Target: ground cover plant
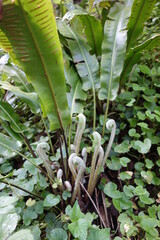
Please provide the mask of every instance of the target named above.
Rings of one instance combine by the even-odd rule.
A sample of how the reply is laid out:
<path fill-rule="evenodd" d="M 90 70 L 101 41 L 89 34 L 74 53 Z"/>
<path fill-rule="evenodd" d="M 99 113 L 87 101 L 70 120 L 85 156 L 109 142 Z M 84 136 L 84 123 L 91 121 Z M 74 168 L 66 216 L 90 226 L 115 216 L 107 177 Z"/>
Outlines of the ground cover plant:
<path fill-rule="evenodd" d="M 0 5 L 0 130 L 0 239 L 5 240 L 23 239 L 76 240 L 112 239 L 117 240 L 124 239 L 160 239 L 159 229 L 160 225 L 160 192 L 159 188 L 160 182 L 159 168 L 160 164 L 160 106 L 159 79 L 160 75 L 159 54 L 160 37 L 159 33 L 159 14 L 160 5 L 158 1 L 135 0 L 115 1 L 72 1 L 28 0 L 2 0 Z"/>

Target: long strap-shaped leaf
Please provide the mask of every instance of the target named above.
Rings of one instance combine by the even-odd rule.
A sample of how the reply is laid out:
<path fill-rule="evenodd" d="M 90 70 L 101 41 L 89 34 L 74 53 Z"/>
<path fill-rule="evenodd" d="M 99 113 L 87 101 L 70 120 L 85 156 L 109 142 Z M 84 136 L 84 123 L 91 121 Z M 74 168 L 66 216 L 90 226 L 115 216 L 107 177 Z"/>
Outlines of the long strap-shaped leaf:
<path fill-rule="evenodd" d="M 32 83 L 41 100 L 43 111 L 44 109 L 44 115 L 47 115 L 50 122 L 50 128 L 53 130 L 65 126 L 70 122 L 70 118 L 66 96 L 62 52 L 60 43 L 58 38 L 55 20 L 53 13 L 52 5 L 50 0 L 17 0 L 13 1 L 9 0 L 3 0 L 3 12 L 2 19 L 0 22 L 0 45 L 7 51 L 9 51 L 13 61 L 23 68 L 28 78 Z"/>
<path fill-rule="evenodd" d="M 102 50 L 101 73 L 101 88 L 99 94 L 99 98 L 102 100 L 106 99 L 110 100 L 114 100 L 116 98 L 118 89 L 119 87 L 119 78 L 122 71 L 125 57 L 127 41 L 127 31 L 126 29 L 128 21 L 130 14 L 132 4 L 132 0 L 127 0 L 125 4 L 125 5 L 118 3 L 117 3 L 112 7 L 108 16 L 111 20 L 107 20 L 104 27 L 104 37 L 102 45 Z"/>
<path fill-rule="evenodd" d="M 83 112 L 84 104 L 85 99 L 86 101 L 87 95 L 82 89 L 82 83 L 75 69 L 75 68 L 69 66 L 65 66 L 65 74 L 67 82 L 70 86 L 71 87 L 70 92 L 67 93 L 68 103 L 70 111 L 71 117 L 72 118 L 73 113 L 81 113 Z"/>
<path fill-rule="evenodd" d="M 26 131 L 27 129 L 27 127 L 21 123 L 20 122 L 19 117 L 15 112 L 14 110 L 8 102 L 6 102 L 0 101 L 0 119 L 1 119 L 10 123 L 11 128 L 17 133 L 21 133 L 22 135 L 23 131 Z"/>
<path fill-rule="evenodd" d="M 7 157 L 7 155 L 10 156 L 8 155 L 14 156 L 15 152 L 19 150 L 18 149 L 22 146 L 22 143 L 19 141 L 15 141 L 15 139 L 13 139 L 1 133 L 0 134 L 0 151 L 2 156 Z M 7 147 L 8 145 L 8 149 Z"/>
<path fill-rule="evenodd" d="M 86 91 L 90 89 L 92 89 L 94 101 L 94 106 L 93 129 L 95 129 L 96 115 L 96 100 L 95 89 L 100 87 L 99 86 L 99 65 L 95 55 L 90 55 L 89 50 L 90 52 L 90 47 L 86 44 L 85 40 L 76 34 L 73 29 L 64 22 L 60 21 L 58 21 L 58 28 L 61 34 L 68 38 L 67 41 L 69 45 L 69 48 L 71 52 L 74 62 L 76 65 L 77 70 L 82 80 L 83 84 L 83 89 Z"/>
<path fill-rule="evenodd" d="M 152 37 L 146 41 L 132 49 L 130 49 L 130 50 L 125 61 L 124 67 L 123 71 L 121 75 L 120 84 L 123 85 L 128 78 L 128 76 L 133 67 L 139 60 L 144 50 L 149 50 L 154 48 L 155 47 L 160 45 L 160 34 Z"/>
<path fill-rule="evenodd" d="M 128 50 L 132 47 L 134 47 L 136 42 L 137 42 L 137 39 L 142 32 L 144 27 L 144 24 L 150 16 L 153 8 L 156 2 L 156 0 L 134 0 L 134 2 L 132 8 L 131 14 L 127 28 L 128 28 L 128 33 L 127 46 L 127 50 Z"/>
<path fill-rule="evenodd" d="M 76 16 L 79 20 L 80 20 L 84 29 L 85 36 L 88 44 L 91 48 L 91 52 L 92 54 L 96 54 L 96 56 L 101 56 L 101 46 L 103 37 L 102 26 L 101 22 L 99 20 L 92 16 L 88 14 L 84 11 L 75 9 L 66 13 L 64 17 L 63 16 L 63 21 L 66 20 L 70 21 L 73 20 L 74 22 Z M 74 17 L 74 20 L 73 19 Z"/>
<path fill-rule="evenodd" d="M 103 35 L 102 31 L 102 27 L 101 22 L 94 17 L 87 14 L 83 15 L 79 15 L 78 17 L 82 24 L 84 28 L 85 35 L 88 43 L 92 50 L 91 49 L 92 54 L 96 54 L 96 56 L 101 56 L 101 47 Z"/>
<path fill-rule="evenodd" d="M 40 104 L 38 100 L 39 100 L 37 94 L 34 92 L 27 92 L 23 91 L 18 87 L 13 85 L 6 81 L 7 82 L 3 81 L 0 81 L 0 89 L 2 88 L 11 92 L 14 94 L 26 103 L 30 108 L 33 113 L 37 114 L 40 110 Z"/>

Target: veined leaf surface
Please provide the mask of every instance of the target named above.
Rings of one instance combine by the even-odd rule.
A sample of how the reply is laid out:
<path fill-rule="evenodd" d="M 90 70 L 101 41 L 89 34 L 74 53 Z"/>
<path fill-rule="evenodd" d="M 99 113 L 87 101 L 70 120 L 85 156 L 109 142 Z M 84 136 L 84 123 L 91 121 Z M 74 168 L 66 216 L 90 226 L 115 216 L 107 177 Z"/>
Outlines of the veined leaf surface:
<path fill-rule="evenodd" d="M 44 116 L 47 115 L 50 125 L 51 130 L 54 130 L 60 127 L 66 126 L 70 122 L 70 118 L 67 101 L 65 87 L 65 83 L 62 52 L 59 40 L 54 16 L 51 1 L 49 0 L 34 1 L 30 0 L 17 0 L 13 1 L 9 0 L 3 0 L 3 8 L 2 19 L 0 22 L 0 44 L 3 48 L 5 50 L 9 52 L 11 57 L 14 62 L 23 68 L 28 78 L 32 83 L 36 91 L 40 98 L 44 112 Z"/>
<path fill-rule="evenodd" d="M 132 0 L 127 0 L 125 4 L 116 3 L 111 9 L 108 16 L 111 20 L 107 20 L 104 27 L 104 37 L 102 45 L 102 50 L 101 73 L 101 88 L 99 92 L 99 98 L 102 100 L 106 99 L 113 100 L 116 98 L 119 86 L 119 78 L 122 71 L 125 58 L 127 42 L 127 31 L 126 29 L 128 21 L 130 14 L 132 4 Z"/>

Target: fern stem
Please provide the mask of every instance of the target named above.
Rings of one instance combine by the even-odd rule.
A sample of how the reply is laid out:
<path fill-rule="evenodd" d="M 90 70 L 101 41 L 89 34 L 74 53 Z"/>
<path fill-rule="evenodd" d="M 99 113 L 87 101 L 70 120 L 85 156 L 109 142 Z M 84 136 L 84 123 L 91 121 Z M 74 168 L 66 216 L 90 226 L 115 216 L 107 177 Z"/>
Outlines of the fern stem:
<path fill-rule="evenodd" d="M 53 171 L 49 162 L 48 156 L 47 156 L 45 151 L 44 148 L 46 148 L 46 150 L 49 150 L 49 145 L 47 143 L 43 142 L 41 144 L 40 142 L 37 146 L 36 153 L 37 151 L 38 156 L 42 159 L 46 170 L 48 174 L 52 180 L 53 183 L 54 174 Z"/>
<path fill-rule="evenodd" d="M 96 98 L 95 89 L 93 89 L 93 97 L 94 107 L 93 120 L 93 133 L 95 131 L 96 123 Z"/>
<path fill-rule="evenodd" d="M 109 106 L 110 102 L 109 98 L 110 100 L 110 96 L 108 96 L 107 100 L 107 104 L 104 118 L 103 126 L 102 137 L 104 137 L 105 128 L 106 124 L 106 120 L 108 116 Z M 109 95 L 110 95 L 110 94 L 109 93 Z"/>
<path fill-rule="evenodd" d="M 63 157 L 63 159 L 65 168 L 65 172 L 66 178 L 67 180 L 68 174 L 68 168 L 67 161 L 69 157 L 68 150 L 67 142 L 66 139 L 63 126 L 62 125 L 61 130 L 63 139 L 66 153 L 66 159 L 65 161 Z"/>
<path fill-rule="evenodd" d="M 68 146 L 69 156 L 71 153 L 71 146 L 70 148 L 71 142 L 71 123 L 69 126 L 68 140 Z"/>
<path fill-rule="evenodd" d="M 66 162 L 68 162 L 64 160 L 62 148 L 62 141 L 61 136 L 59 132 L 59 131 L 56 132 L 58 133 L 59 145 L 60 149 L 61 159 L 63 169 L 65 181 L 67 178 L 67 169 Z"/>
<path fill-rule="evenodd" d="M 78 120 L 79 119 L 76 133 L 74 141 L 75 151 L 75 152 L 78 156 L 79 152 L 80 146 L 82 135 L 84 131 L 86 123 L 86 118 L 81 112 L 78 116 Z"/>
<path fill-rule="evenodd" d="M 93 134 L 94 140 L 93 145 L 94 143 L 94 153 L 92 158 L 91 167 L 90 176 L 88 186 L 88 190 L 89 194 L 92 188 L 92 184 L 93 182 L 95 169 L 96 163 L 97 158 L 99 153 L 101 142 L 101 137 L 99 133 L 98 132 L 94 132 Z"/>
<path fill-rule="evenodd" d="M 92 195 L 94 191 L 96 185 L 98 181 L 101 168 L 103 163 L 104 151 L 102 147 L 100 145 L 99 151 L 99 155 L 96 167 L 94 172 L 94 176 L 92 180 L 92 184 L 90 190 L 89 188 L 90 192 L 89 191 L 90 195 Z"/>
<path fill-rule="evenodd" d="M 110 119 L 106 124 L 107 129 L 111 131 L 111 133 L 109 141 L 105 154 L 103 162 L 103 168 L 104 166 L 104 165 L 109 155 L 113 142 L 114 138 L 115 138 L 116 126 L 116 122 L 112 119 Z"/>
<path fill-rule="evenodd" d="M 74 189 L 71 201 L 71 205 L 73 204 L 76 198 L 76 197 L 78 193 L 78 197 L 80 197 L 80 186 L 79 182 L 80 182 L 83 176 L 85 169 L 85 165 L 83 161 L 80 157 L 76 156 L 73 158 L 72 159 L 73 163 L 75 168 L 78 167 L 78 174 L 76 176 Z"/>
<path fill-rule="evenodd" d="M 93 200 L 88 192 L 81 182 L 79 182 L 82 188 L 85 192 L 92 203 L 94 207 L 97 212 L 98 215 L 100 219 L 103 224 L 104 228 L 106 228 L 107 227 L 101 215 L 101 214 L 95 204 Z"/>
<path fill-rule="evenodd" d="M 24 134 L 22 132 L 22 135 L 21 135 L 24 141 L 24 142 L 26 145 L 31 154 L 32 154 L 33 158 L 37 158 L 37 157 L 32 148 L 28 140 Z"/>

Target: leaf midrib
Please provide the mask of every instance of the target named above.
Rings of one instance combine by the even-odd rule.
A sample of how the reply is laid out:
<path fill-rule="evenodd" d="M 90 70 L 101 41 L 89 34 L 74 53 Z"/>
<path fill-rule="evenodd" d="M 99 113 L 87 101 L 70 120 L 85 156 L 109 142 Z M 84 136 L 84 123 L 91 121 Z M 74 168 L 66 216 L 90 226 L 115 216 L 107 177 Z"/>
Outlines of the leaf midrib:
<path fill-rule="evenodd" d="M 115 38 L 113 39 L 115 39 L 113 47 L 112 55 L 111 68 L 111 72 L 109 82 L 108 92 L 107 99 L 111 100 L 110 99 L 111 95 L 111 91 L 112 79 L 114 66 L 113 65 L 113 56 L 115 55 L 116 43 L 117 38 L 116 38 L 118 30 L 119 22 L 119 18 L 120 20 L 121 15 L 119 15 L 118 21 L 115 22 L 118 22 L 116 29 Z"/>
<path fill-rule="evenodd" d="M 12 84 L 8 85 L 8 87 L 6 84 L 6 87 L 4 83 L 3 85 L 3 81 L 0 81 L 0 86 L 3 86 L 3 88 L 15 94 L 15 96 L 17 92 L 17 94 L 21 94 L 25 96 L 26 96 L 26 98 L 30 99 L 36 104 L 40 107 L 40 106 L 39 102 L 35 100 L 32 96 L 32 95 L 34 92 L 27 92 L 29 91 L 25 92 L 15 86 L 12 85 Z M 10 87 L 10 85 L 11 85 L 11 87 L 15 88 L 11 90 L 9 89 Z M 28 94 L 32 94 L 31 95 L 28 96 Z M 15 89 L 17 88 L 18 90 Z"/>
<path fill-rule="evenodd" d="M 28 30 L 32 39 L 36 50 L 44 70 L 45 75 L 50 88 L 51 93 L 55 106 L 57 114 L 61 128 L 62 130 L 63 128 L 63 126 L 59 111 L 58 112 L 58 107 L 55 96 L 54 91 L 53 91 L 50 79 L 48 75 L 48 71 L 47 70 L 46 65 L 43 58 L 42 58 L 40 49 L 39 48 L 36 40 L 33 34 L 32 33 L 32 29 L 31 29 L 29 24 L 28 23 L 25 13 L 20 0 L 18 0 L 18 2 L 22 10 L 23 16 L 26 24 L 28 28 Z"/>
<path fill-rule="evenodd" d="M 14 125 L 18 128 L 16 129 L 20 129 L 19 130 L 22 135 L 22 130 L 20 128 L 14 120 L 12 117 L 11 119 L 11 117 L 8 113 L 2 106 L 1 104 L 0 107 L 2 110 L 3 112 L 4 110 L 4 113 L 8 116 L 12 123 L 13 121 Z"/>
<path fill-rule="evenodd" d="M 92 24 L 91 24 L 88 16 L 86 14 L 87 19 L 89 23 L 89 25 L 91 29 L 92 36 L 95 48 L 96 56 L 98 55 L 98 52 L 96 44 L 95 36 L 93 31 Z"/>
<path fill-rule="evenodd" d="M 94 122 L 95 120 L 96 118 L 96 97 L 95 93 L 94 80 L 93 80 L 91 72 L 86 58 L 81 47 L 81 44 L 80 44 L 78 39 L 74 33 L 71 29 L 71 27 L 70 29 L 66 23 L 66 26 L 73 36 L 77 43 L 81 53 L 85 62 L 89 76 L 89 78 L 91 81 L 92 88 L 93 94 L 94 108 Z M 95 127 L 95 122 L 94 123 L 93 128 L 94 131 Z"/>
<path fill-rule="evenodd" d="M 130 44 L 132 43 L 130 43 L 135 30 L 138 22 L 140 21 L 138 20 L 142 17 L 141 16 L 142 11 L 141 11 L 143 7 L 146 0 L 143 0 L 143 2 L 140 8 L 140 11 L 138 13 L 138 18 L 135 25 L 134 26 L 133 30 L 131 34 L 127 45 L 128 45 L 127 48 L 127 52 L 130 47 Z"/>

